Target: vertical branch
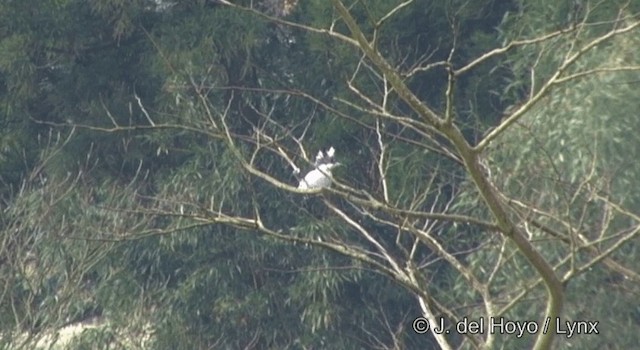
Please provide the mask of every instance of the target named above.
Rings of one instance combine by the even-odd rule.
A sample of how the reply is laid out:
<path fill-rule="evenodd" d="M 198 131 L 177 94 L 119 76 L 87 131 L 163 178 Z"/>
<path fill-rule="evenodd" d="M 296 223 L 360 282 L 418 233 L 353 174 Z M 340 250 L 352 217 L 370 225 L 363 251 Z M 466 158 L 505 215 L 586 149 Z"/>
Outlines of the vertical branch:
<path fill-rule="evenodd" d="M 432 307 L 429 302 L 429 298 L 425 295 L 417 295 L 418 301 L 423 314 L 429 321 L 430 325 L 439 325 L 440 323 L 438 319 L 436 318 Z M 442 332 L 435 332 L 433 326 L 429 328 L 431 332 L 441 349 L 449 350 L 453 349 L 447 340 Z M 408 267 L 408 274 L 409 280 L 413 283 L 418 284 L 414 269 Z"/>
<path fill-rule="evenodd" d="M 382 138 L 382 134 L 380 128 L 380 120 L 376 118 L 376 127 L 377 139 L 380 150 L 380 153 L 378 161 L 378 169 L 381 183 L 383 190 L 383 196 L 385 203 L 389 203 L 389 198 L 386 173 L 388 168 L 385 165 L 386 161 L 385 157 L 386 147 L 384 143 Z"/>

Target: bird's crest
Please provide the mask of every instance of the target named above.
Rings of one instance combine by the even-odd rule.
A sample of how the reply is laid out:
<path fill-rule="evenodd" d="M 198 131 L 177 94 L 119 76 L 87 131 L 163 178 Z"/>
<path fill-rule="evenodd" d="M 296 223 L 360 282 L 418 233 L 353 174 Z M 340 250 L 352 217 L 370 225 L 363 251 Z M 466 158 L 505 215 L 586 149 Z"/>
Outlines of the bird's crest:
<path fill-rule="evenodd" d="M 335 151 L 334 147 L 330 147 L 329 151 L 323 152 L 321 149 L 318 153 L 315 160 L 314 165 L 316 168 L 321 165 L 324 164 L 330 164 L 335 163 L 334 154 L 335 156 Z"/>

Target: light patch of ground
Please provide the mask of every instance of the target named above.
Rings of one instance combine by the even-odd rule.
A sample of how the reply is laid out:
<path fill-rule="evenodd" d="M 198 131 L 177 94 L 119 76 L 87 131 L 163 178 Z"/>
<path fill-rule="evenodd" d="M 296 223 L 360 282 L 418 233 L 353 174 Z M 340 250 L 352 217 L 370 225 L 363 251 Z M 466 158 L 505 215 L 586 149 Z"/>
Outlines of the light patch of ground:
<path fill-rule="evenodd" d="M 107 330 L 109 326 L 108 322 L 101 318 L 95 318 L 68 325 L 54 332 L 49 332 L 35 339 L 28 339 L 28 335 L 24 335 L 16 338 L 9 350 L 18 349 L 49 350 L 63 350 L 68 349 L 73 340 L 81 335 L 84 331 L 91 330 L 98 330 L 102 329 Z M 151 326 L 147 326 L 141 334 L 136 334 L 130 333 L 117 335 L 118 345 L 128 348 L 135 349 L 140 349 L 145 348 L 145 344 L 148 344 L 152 336 Z M 101 344 L 101 349 L 107 344 Z"/>

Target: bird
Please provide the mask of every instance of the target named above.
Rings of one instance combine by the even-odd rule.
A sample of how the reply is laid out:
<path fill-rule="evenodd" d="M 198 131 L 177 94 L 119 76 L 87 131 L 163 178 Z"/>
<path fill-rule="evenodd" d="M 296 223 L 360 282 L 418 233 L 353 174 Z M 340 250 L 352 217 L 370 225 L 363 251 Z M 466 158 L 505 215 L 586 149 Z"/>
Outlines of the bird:
<path fill-rule="evenodd" d="M 318 189 L 330 187 L 332 183 L 332 169 L 342 164 L 334 160 L 335 150 L 332 146 L 328 151 L 324 152 L 321 149 L 316 156 L 314 163 L 314 169 L 310 171 L 304 176 L 300 176 L 300 170 L 296 168 L 294 171 L 294 175 L 298 178 L 299 182 L 298 189 Z"/>

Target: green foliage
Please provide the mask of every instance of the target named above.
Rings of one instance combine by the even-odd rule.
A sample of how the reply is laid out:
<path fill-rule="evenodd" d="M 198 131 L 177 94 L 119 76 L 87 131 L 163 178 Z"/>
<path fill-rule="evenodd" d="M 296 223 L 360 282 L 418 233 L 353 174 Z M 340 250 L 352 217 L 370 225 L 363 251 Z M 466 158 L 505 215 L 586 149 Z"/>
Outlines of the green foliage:
<path fill-rule="evenodd" d="M 284 243 L 237 224 L 214 224 L 216 216 L 260 217 L 265 226 L 290 237 L 346 244 L 380 259 L 370 240 L 338 218 L 324 203 L 328 200 L 350 215 L 361 215 L 359 222 L 401 262 L 416 243 L 415 236 L 358 212 L 359 208 L 329 193 L 305 196 L 279 189 L 248 173 L 230 148 L 221 124 L 224 120 L 242 156 L 261 171 L 290 184 L 296 184 L 289 167 L 271 146 L 285 146 L 299 166 L 303 162 L 291 137 L 301 137 L 311 159 L 317 150 L 333 144 L 346 167 L 334 172 L 340 181 L 382 199 L 382 167 L 391 203 L 410 210 L 470 213 L 479 218 L 490 217 L 460 164 L 436 152 L 423 133 L 376 118 L 364 96 L 379 104 L 384 97 L 389 113 L 418 118 L 387 85 L 356 49 L 323 33 L 312 33 L 211 1 L 58 1 L 11 1 L 0 4 L 0 283 L 0 339 L 0 348 L 24 341 L 26 348 L 67 324 L 97 319 L 101 321 L 67 346 L 71 348 L 316 348 L 349 349 L 398 344 L 410 349 L 434 346 L 431 338 L 408 331 L 410 320 L 421 312 L 411 294 L 361 262 L 304 244 Z M 559 88 L 529 111 L 515 128 L 493 143 L 487 158 L 496 185 L 507 194 L 561 215 L 587 234 L 595 234 L 604 207 L 587 190 L 571 195 L 583 183 L 632 209 L 639 209 L 640 198 L 628 189 L 637 187 L 640 169 L 632 160 L 639 148 L 635 75 L 622 72 L 581 78 Z M 455 42 L 452 64 L 458 68 L 505 41 L 549 32 L 581 16 L 583 9 L 546 1 L 416 1 L 376 27 L 376 23 L 400 2 L 379 1 L 353 2 L 353 13 L 375 47 L 402 74 L 419 99 L 438 111 L 445 107 L 446 74 L 442 66 L 409 74 L 416 67 L 447 58 Z M 497 121 L 504 106 L 520 100 L 529 91 L 529 69 L 537 62 L 535 77 L 541 81 L 557 68 L 563 57 L 554 54 L 587 40 L 609 28 L 598 24 L 590 31 L 511 51 L 505 61 L 490 61 L 456 81 L 455 117 L 468 135 L 483 133 L 479 128 Z M 503 244 L 497 233 L 457 222 L 425 220 L 429 233 L 481 278 L 492 276 L 491 265 L 504 258 L 502 268 L 494 274 L 490 292 L 514 296 L 535 273 L 511 244 Z M 595 318 L 630 330 L 637 326 L 636 289 L 598 265 L 569 281 L 567 318 Z M 466 279 L 421 242 L 411 254 L 424 267 L 425 291 L 464 314 L 482 315 L 479 293 L 468 286 Z M 636 38 L 627 36 L 585 55 L 573 70 L 639 61 Z M 285 19 L 349 34 L 328 1 L 299 1 L 295 11 Z M 531 319 L 542 312 L 536 298 L 545 292 L 536 285 L 526 299 L 506 311 L 506 318 Z M 559 240 L 534 242 L 546 258 L 555 263 L 569 248 Z M 596 341 L 592 337 L 571 341 L 574 346 L 618 344 L 632 346 L 632 336 L 615 339 L 611 334 Z M 638 248 L 634 241 L 611 256 L 630 267 Z M 619 4 L 600 4 L 591 15 L 593 22 L 611 18 Z M 531 338 L 506 340 L 498 346 L 516 349 L 530 344 Z M 415 219 L 398 214 L 376 213 L 381 218 L 405 223 Z M 539 220 L 562 233 L 567 229 L 548 217 Z M 616 216 L 609 225 L 622 231 L 629 222 Z M 387 146 L 383 164 L 378 164 L 381 140 Z M 574 263 L 586 262 L 587 252 L 577 251 Z M 259 138 L 259 131 L 274 137 L 275 141 Z M 495 38 L 494 27 L 500 22 L 501 37 Z M 254 154 L 256 143 L 268 147 Z M 533 228 L 532 240 L 544 236 Z"/>
<path fill-rule="evenodd" d="M 322 36 L 270 24 L 248 13 L 200 2 L 183 2 L 162 10 L 149 1 L 69 1 L 49 2 L 46 6 L 21 3 L 3 4 L 6 36 L 1 41 L 2 100 L 4 117 L 20 121 L 12 132 L 3 134 L 3 143 L 26 150 L 30 136 L 63 141 L 66 134 L 48 133 L 49 126 L 25 121 L 31 120 L 121 128 L 149 124 L 145 111 L 154 122 L 190 127 L 177 130 L 130 130 L 112 133 L 78 129 L 64 147 L 53 153 L 44 142 L 37 147 L 45 150 L 30 155 L 27 164 L 36 164 L 35 179 L 47 179 L 47 185 L 22 193 L 7 191 L 6 200 L 30 213 L 17 212 L 4 222 L 4 228 L 15 225 L 29 237 L 47 227 L 56 229 L 37 242 L 27 239 L 16 252 L 31 251 L 45 267 L 35 289 L 13 291 L 26 296 L 14 304 L 40 308 L 37 318 L 29 321 L 27 308 L 18 315 L 22 326 L 3 319 L 3 328 L 23 327 L 30 323 L 53 328 L 91 316 L 108 318 L 108 325 L 85 333 L 73 346 L 79 348 L 124 337 L 148 326 L 154 331 L 153 348 L 202 348 L 217 344 L 243 348 L 257 335 L 258 344 L 271 348 L 319 346 L 334 348 L 362 347 L 363 340 L 349 336 L 364 329 L 385 329 L 385 316 L 394 324 L 416 311 L 411 299 L 388 281 L 356 269 L 334 270 L 334 266 L 351 266 L 352 261 L 304 246 L 288 246 L 223 227 L 196 227 L 169 234 L 154 234 L 153 230 L 178 229 L 194 222 L 182 217 L 152 218 L 143 211 L 152 209 L 201 214 L 215 201 L 227 212 L 251 217 L 254 203 L 271 203 L 263 214 L 266 223 L 303 237 L 347 238 L 366 246 L 365 240 L 315 211 L 323 205 L 313 197 L 304 203 L 246 176 L 221 141 L 210 138 L 206 112 L 222 113 L 231 91 L 218 88 L 228 85 L 281 90 L 301 90 L 343 109 L 332 99 L 345 96 L 344 82 L 359 62 L 353 49 Z M 376 142 L 374 133 L 314 107 L 308 100 L 277 92 L 235 91 L 229 126 L 240 135 L 249 135 L 252 127 L 265 121 L 249 105 L 266 114 L 273 105 L 273 119 L 300 132 L 300 122 L 316 115 L 309 136 L 311 153 L 331 143 L 344 152 L 341 156 L 355 169 L 369 169 L 364 150 Z M 442 21 L 425 27 L 419 17 L 422 12 L 403 10 L 400 17 L 384 24 L 377 45 L 392 60 L 400 62 L 408 52 L 416 60 Z M 391 150 L 390 185 L 410 187 L 431 175 L 420 163 L 429 157 L 417 152 L 406 166 L 403 146 Z M 304 2 L 294 16 L 311 24 L 329 23 L 332 11 L 326 2 Z M 366 27 L 391 8 L 388 2 L 378 1 L 356 9 Z M 256 165 L 285 179 L 290 170 L 270 156 Z M 355 79 L 361 90 L 378 96 L 381 87 L 365 73 Z M 351 172 L 343 178 L 364 185 L 375 175 L 355 177 Z M 354 149 L 350 134 L 365 141 L 357 152 L 346 152 Z M 415 35 L 421 38 L 421 48 L 408 49 Z M 7 168 L 16 169 L 23 156 L 16 156 Z M 64 285 L 63 294 L 51 295 L 52 288 Z M 357 119 L 371 126 L 373 121 L 362 114 Z M 422 345 L 425 340 L 407 335 L 408 340 Z M 413 31 L 402 31 L 410 17 Z M 401 304 L 402 315 L 388 312 Z M 46 201 L 37 200 L 40 192 L 49 193 Z M 207 91 L 207 102 L 200 100 L 199 91 Z M 56 305 L 54 297 L 63 297 L 64 303 Z M 40 9 L 32 19 L 30 8 Z M 22 276 L 18 287 L 30 281 Z M 354 315 L 353 304 L 363 309 Z M 12 184 L 21 184 L 18 174 Z"/>
<path fill-rule="evenodd" d="M 577 78 L 556 88 L 552 94 L 537 104 L 516 124 L 511 132 L 504 133 L 491 149 L 490 160 L 498 187 L 509 197 L 538 208 L 536 213 L 521 211 L 552 229 L 576 240 L 578 234 L 590 239 L 611 235 L 628 227 L 630 218 L 621 212 L 611 211 L 609 201 L 628 208 L 635 212 L 640 210 L 638 196 L 628 189 L 636 187 L 640 169 L 633 160 L 640 145 L 635 130 L 639 126 L 635 114 L 639 107 L 633 82 L 640 77 L 636 72 L 594 74 Z M 630 333 L 637 324 L 637 314 L 616 308 L 637 298 L 637 288 L 617 278 L 618 272 L 599 265 L 570 280 L 564 317 L 571 320 L 598 320 L 603 327 L 614 327 L 624 334 Z M 604 47 L 589 51 L 568 74 L 589 70 L 610 67 L 640 59 L 633 47 L 639 44 L 634 36 L 614 40 Z M 555 54 L 571 49 L 566 40 L 558 40 L 550 46 L 536 46 L 519 50 L 512 57 L 514 76 L 520 76 L 534 61 L 538 62 L 536 80 L 542 81 L 558 67 L 564 56 Z M 572 262 L 560 261 L 570 248 L 567 240 L 549 239 L 548 235 L 531 227 L 526 227 L 537 247 L 549 261 L 554 261 L 565 272 L 593 257 L 586 249 L 578 250 Z M 513 284 L 514 280 L 524 280 L 532 273 L 518 263 L 519 259 L 516 255 L 494 279 L 496 286 Z M 607 344 L 630 344 L 630 339 L 611 334 L 596 337 L 588 336 L 567 340 L 561 346 L 595 347 Z M 486 250 L 473 254 L 472 263 L 475 269 L 492 264 L 502 247 L 497 245 L 492 250 Z M 624 266 L 636 266 L 633 253 L 637 248 L 636 239 L 611 257 Z M 540 312 L 520 305 L 510 311 L 513 318 L 529 319 Z M 593 31 L 586 31 L 574 40 L 584 42 L 601 33 L 603 28 L 594 25 Z M 612 9 L 607 7 L 594 10 L 590 17 L 596 20 Z M 604 238 L 597 245 L 600 252 L 610 246 Z M 538 33 L 543 29 L 534 25 L 531 35 Z M 543 295 L 543 290 L 537 288 L 532 295 Z M 509 248 L 505 257 L 516 253 Z M 520 21 L 518 25 L 526 27 L 529 23 Z M 509 342 L 508 347 L 518 346 Z"/>

